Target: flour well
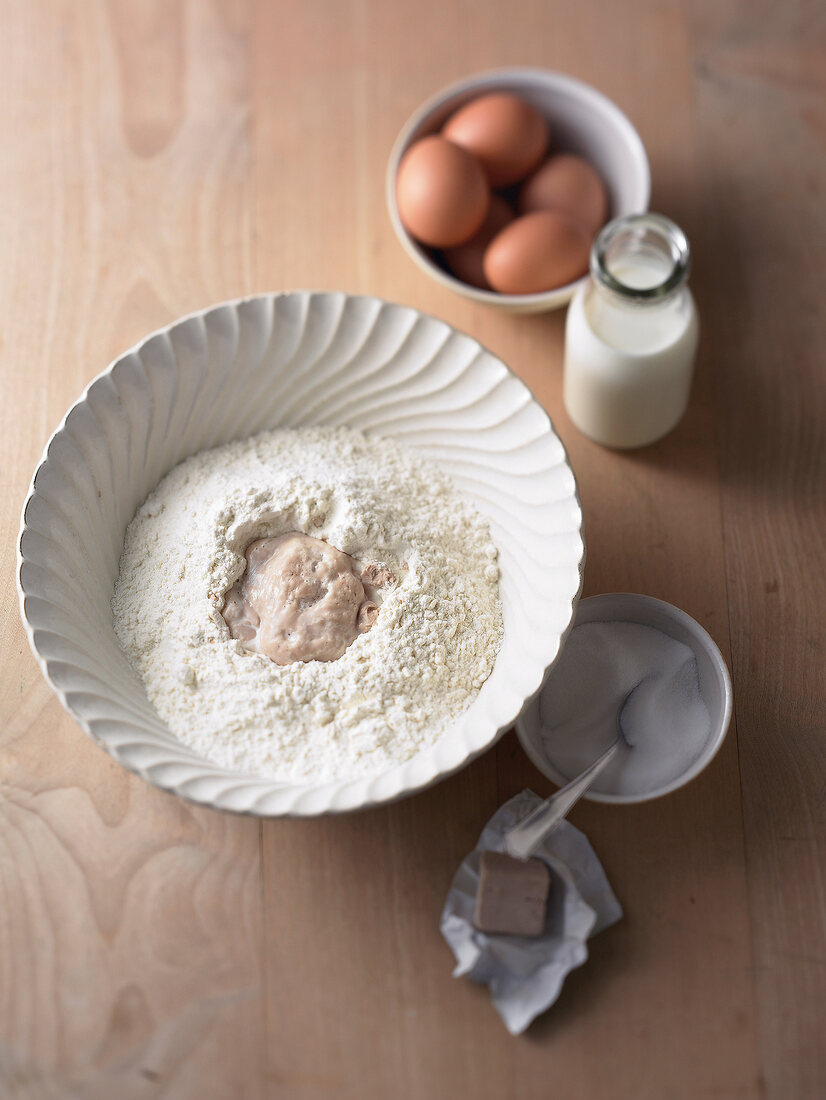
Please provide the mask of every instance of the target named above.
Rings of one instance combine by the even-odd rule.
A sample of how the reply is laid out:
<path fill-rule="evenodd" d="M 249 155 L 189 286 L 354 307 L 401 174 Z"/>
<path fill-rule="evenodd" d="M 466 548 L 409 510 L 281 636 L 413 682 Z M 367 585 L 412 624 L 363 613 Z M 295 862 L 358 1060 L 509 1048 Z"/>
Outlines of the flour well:
<path fill-rule="evenodd" d="M 441 470 L 390 441 L 370 439 L 349 429 L 278 430 L 198 454 L 175 468 L 146 499 L 127 530 L 113 601 L 115 631 L 158 712 L 181 741 L 219 765 L 288 781 L 339 779 L 386 769 L 433 743 L 473 700 L 491 671 L 503 635 L 496 550 L 483 517 L 460 497 Z M 220 611 L 227 593 L 245 569 L 244 551 L 251 541 L 298 531 L 326 541 L 362 564 L 377 563 L 400 580 L 384 595 L 375 624 L 334 661 L 277 665 L 232 639 Z"/>

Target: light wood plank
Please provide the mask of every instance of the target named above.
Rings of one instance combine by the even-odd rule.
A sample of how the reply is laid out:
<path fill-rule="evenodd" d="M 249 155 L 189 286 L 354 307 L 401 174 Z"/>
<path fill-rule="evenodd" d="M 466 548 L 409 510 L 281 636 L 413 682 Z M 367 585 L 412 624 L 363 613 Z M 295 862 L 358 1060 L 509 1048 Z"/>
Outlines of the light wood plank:
<path fill-rule="evenodd" d="M 33 662 L 19 622 L 14 584 L 14 544 L 24 492 L 47 434 L 94 374 L 133 341 L 181 312 L 248 288 L 245 51 L 220 12 L 169 6 L 27 3 L 3 11 L 0 185 L 4 261 L 0 268 L 2 312 L 2 437 L 9 443 L 2 469 L 2 721 L 0 725 L 0 1095 L 35 1100 L 45 1097 L 262 1096 L 264 1035 L 261 980 L 261 882 L 258 823 L 197 810 L 129 776 L 86 738 L 50 693 Z"/>
<path fill-rule="evenodd" d="M 822 670 L 826 641 L 826 461 L 823 440 L 826 405 L 822 353 L 826 318 L 821 283 L 826 257 L 823 198 L 826 188 L 826 17 L 802 5 L 761 5 L 724 12 L 710 9 L 695 20 L 701 155 L 707 167 L 703 245 L 715 259 L 706 270 L 706 329 L 717 348 L 718 408 L 725 546 L 750 900 L 761 1055 L 768 1096 L 817 1098 L 826 1091 L 826 940 L 826 692 Z"/>

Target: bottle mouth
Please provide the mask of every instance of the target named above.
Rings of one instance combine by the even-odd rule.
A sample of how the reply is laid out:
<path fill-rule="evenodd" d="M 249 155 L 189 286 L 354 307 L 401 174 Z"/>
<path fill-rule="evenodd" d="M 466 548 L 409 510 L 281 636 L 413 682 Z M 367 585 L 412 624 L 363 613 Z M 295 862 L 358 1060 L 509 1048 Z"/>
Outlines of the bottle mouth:
<path fill-rule="evenodd" d="M 671 296 L 686 282 L 690 267 L 690 249 L 686 236 L 676 223 L 662 215 L 648 213 L 617 218 L 605 225 L 594 241 L 590 255 L 591 275 L 598 284 L 625 301 L 640 303 L 660 301 Z"/>

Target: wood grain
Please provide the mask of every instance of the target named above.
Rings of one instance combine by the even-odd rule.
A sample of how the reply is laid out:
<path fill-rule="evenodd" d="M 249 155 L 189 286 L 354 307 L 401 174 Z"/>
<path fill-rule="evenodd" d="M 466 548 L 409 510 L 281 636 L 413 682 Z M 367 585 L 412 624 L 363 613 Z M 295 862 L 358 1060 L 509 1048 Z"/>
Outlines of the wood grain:
<path fill-rule="evenodd" d="M 822 362 L 826 113 L 826 18 L 807 3 L 568 3 L 527 0 L 404 4 L 326 0 L 190 0 L 0 1 L 0 240 L 0 429 L 6 442 L 0 499 L 0 1096 L 14 1098 L 327 1098 L 544 1097 L 817 1100 L 826 1093 L 826 886 L 826 742 L 824 738 L 824 403 Z M 737 722 L 715 764 L 686 790 L 649 805 L 620 809 L 580 803 L 572 817 L 590 836 L 626 909 L 625 921 L 593 941 L 591 962 L 569 978 L 558 1005 L 519 1040 L 507 1036 L 482 989 L 450 977 L 452 961 L 437 922 L 451 874 L 496 806 L 524 786 L 549 791 L 511 736 L 450 781 L 389 808 L 332 820 L 258 823 L 195 809 L 130 777 L 84 737 L 45 686 L 18 623 L 13 550 L 25 488 L 47 435 L 92 375 L 143 334 L 189 310 L 255 290 L 302 286 L 369 292 L 418 306 L 471 332 L 522 375 L 554 417 L 580 480 L 589 550 L 585 591 L 638 590 L 675 602 L 704 623 L 731 661 Z M 409 263 L 392 234 L 383 204 L 384 164 L 398 127 L 425 96 L 464 73 L 513 62 L 560 68 L 598 85 L 630 114 L 647 144 L 654 172 L 654 205 L 682 223 L 695 247 L 694 285 L 704 330 L 690 413 L 671 437 L 640 453 L 613 455 L 579 436 L 565 417 L 560 391 L 563 317 L 504 318 L 446 294 Z"/>

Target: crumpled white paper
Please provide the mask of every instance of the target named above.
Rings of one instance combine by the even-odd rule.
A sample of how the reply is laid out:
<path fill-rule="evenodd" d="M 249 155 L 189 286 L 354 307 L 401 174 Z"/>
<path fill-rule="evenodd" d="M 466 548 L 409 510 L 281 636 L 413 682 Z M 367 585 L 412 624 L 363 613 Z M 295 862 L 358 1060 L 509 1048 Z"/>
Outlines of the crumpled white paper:
<path fill-rule="evenodd" d="M 504 834 L 543 800 L 527 789 L 504 804 L 486 825 L 475 848 L 462 863 L 453 880 L 442 915 L 440 927 L 458 962 L 452 976 L 464 976 L 488 985 L 495 1006 L 511 1034 L 519 1034 L 557 999 L 567 974 L 588 959 L 587 939 L 622 918 L 622 909 L 586 836 L 565 820 L 560 823 L 534 854 L 552 869 L 545 933 L 537 938 L 499 934 L 490 935 L 477 930 L 472 924 L 479 873 L 481 850 L 504 851 Z"/>

